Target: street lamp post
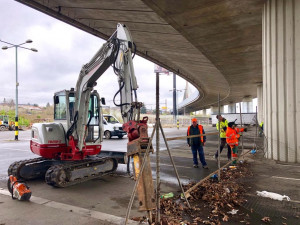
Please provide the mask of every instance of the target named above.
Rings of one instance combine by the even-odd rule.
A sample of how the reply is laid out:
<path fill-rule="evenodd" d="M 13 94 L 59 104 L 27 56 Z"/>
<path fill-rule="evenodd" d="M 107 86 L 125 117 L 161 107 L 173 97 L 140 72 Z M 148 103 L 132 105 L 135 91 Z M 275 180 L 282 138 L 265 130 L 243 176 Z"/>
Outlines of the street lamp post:
<path fill-rule="evenodd" d="M 187 89 L 179 89 L 181 90 L 176 89 L 176 85 L 174 89 L 173 87 L 173 90 L 168 90 L 173 92 L 173 110 L 175 123 L 176 125 L 177 123 L 177 129 L 179 129 L 179 123 L 178 108 L 178 92 L 181 92 Z M 176 108 L 174 108 L 175 105 Z"/>
<path fill-rule="evenodd" d="M 18 59 L 17 51 L 18 53 L 18 48 L 21 48 L 33 51 L 34 52 L 38 52 L 38 50 L 34 48 L 28 48 L 21 46 L 27 43 L 32 43 L 32 40 L 29 39 L 24 42 L 25 43 L 18 44 L 14 44 L 0 40 L 0 42 L 2 42 L 7 44 L 10 46 L 3 46 L 2 48 L 3 50 L 7 50 L 7 49 L 15 47 L 16 53 L 16 98 L 15 115 L 15 140 L 18 140 L 18 129 L 19 131 L 18 122 L 18 85 L 19 87 L 18 78 L 18 64 L 17 57 Z"/>
<path fill-rule="evenodd" d="M 178 94 L 179 96 L 178 92 L 181 92 L 185 90 L 185 89 L 178 90 L 177 88 L 176 92 L 177 90 L 176 98 L 176 102 L 177 110 L 176 108 L 177 114 L 177 119 L 176 117 L 177 123 L 177 129 L 179 129 L 179 119 L 178 104 Z"/>
<path fill-rule="evenodd" d="M 177 91 L 176 98 L 176 103 L 177 109 L 176 108 L 177 111 L 177 115 L 178 113 L 178 94 L 179 96 L 178 92 L 181 92 L 186 90 L 187 89 L 182 89 L 178 90 L 177 88 L 176 93 Z M 185 111 L 185 106 L 184 109 Z"/>

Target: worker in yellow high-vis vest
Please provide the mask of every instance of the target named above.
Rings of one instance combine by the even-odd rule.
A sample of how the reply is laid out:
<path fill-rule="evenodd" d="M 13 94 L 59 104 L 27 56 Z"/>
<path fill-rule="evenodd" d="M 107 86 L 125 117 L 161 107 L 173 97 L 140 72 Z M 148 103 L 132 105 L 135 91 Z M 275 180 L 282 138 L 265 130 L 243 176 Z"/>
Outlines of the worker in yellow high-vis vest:
<path fill-rule="evenodd" d="M 228 122 L 225 118 L 220 115 L 218 115 L 215 117 L 219 120 L 218 121 L 216 125 L 217 130 L 219 130 L 219 123 L 220 125 L 220 137 L 221 141 L 220 146 L 220 153 L 221 153 L 226 144 L 226 130 L 228 126 Z M 227 156 L 228 160 L 231 160 L 231 149 L 229 145 L 227 143 Z M 213 158 L 217 159 L 218 157 L 218 152 L 217 150 Z"/>

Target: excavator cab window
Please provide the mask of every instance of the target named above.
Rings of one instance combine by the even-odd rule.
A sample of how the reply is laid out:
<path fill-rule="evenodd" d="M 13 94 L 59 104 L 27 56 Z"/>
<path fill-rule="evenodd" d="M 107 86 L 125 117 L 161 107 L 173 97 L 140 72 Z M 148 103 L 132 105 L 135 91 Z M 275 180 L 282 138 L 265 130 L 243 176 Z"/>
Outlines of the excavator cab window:
<path fill-rule="evenodd" d="M 87 124 L 88 122 L 88 134 L 86 139 L 87 143 L 89 141 L 94 141 L 98 139 L 99 137 L 99 100 L 97 95 L 91 95 L 90 98 L 89 104 L 88 119 Z"/>
<path fill-rule="evenodd" d="M 99 124 L 99 116 L 98 103 L 98 99 L 96 95 L 91 95 L 89 103 L 89 112 L 88 119 L 89 121 L 91 117 L 91 119 L 90 124 L 88 125 L 93 126 L 98 126 Z"/>
<path fill-rule="evenodd" d="M 75 105 L 75 98 L 74 93 L 70 93 L 69 96 L 69 109 L 70 123 L 72 124 L 74 121 L 75 111 L 75 107 L 74 109 Z"/>
<path fill-rule="evenodd" d="M 54 108 L 54 116 L 55 120 L 66 120 L 66 96 L 64 95 L 56 95 L 54 98 L 55 107 Z"/>

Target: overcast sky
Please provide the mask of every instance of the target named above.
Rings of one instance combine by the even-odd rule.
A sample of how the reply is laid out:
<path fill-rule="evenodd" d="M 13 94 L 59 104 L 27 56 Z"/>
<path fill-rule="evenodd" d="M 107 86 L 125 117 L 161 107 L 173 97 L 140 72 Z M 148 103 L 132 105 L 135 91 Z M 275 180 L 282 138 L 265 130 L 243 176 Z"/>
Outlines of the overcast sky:
<path fill-rule="evenodd" d="M 18 48 L 18 70 L 19 92 L 19 104 L 34 103 L 44 106 L 48 103 L 52 104 L 53 94 L 54 92 L 75 87 L 78 75 L 83 65 L 88 62 L 105 41 L 37 11 L 17 2 L 10 0 L 0 0 L 0 40 L 16 44 L 24 43 L 28 39 L 32 39 L 34 43 L 23 45 L 29 48 L 34 48 L 38 49 L 38 53 Z M 148 108 L 155 108 L 155 83 L 154 64 L 142 58 L 137 56 L 133 60 L 139 88 L 138 91 L 138 100 L 144 102 Z M 5 99 L 15 99 L 15 82 L 16 68 L 15 47 L 7 50 L 0 49 L 0 76 L 1 80 L 0 95 L 0 103 Z M 111 100 L 118 89 L 117 77 L 110 68 L 98 81 L 97 89 L 101 96 L 106 98 L 107 104 L 111 104 Z M 168 109 L 172 108 L 172 92 L 173 76 L 160 76 L 161 81 L 160 98 L 160 102 L 164 104 L 167 98 Z M 185 89 L 185 81 L 177 76 L 177 89 Z M 178 102 L 182 101 L 183 92 L 179 93 Z M 1 48 L 7 44 L 0 42 Z"/>

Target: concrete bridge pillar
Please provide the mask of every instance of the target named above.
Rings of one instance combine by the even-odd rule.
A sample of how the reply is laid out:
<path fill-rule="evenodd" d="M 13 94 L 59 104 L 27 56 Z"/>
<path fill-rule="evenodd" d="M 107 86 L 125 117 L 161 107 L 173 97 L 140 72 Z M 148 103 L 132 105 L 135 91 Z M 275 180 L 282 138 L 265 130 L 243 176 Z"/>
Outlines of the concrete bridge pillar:
<path fill-rule="evenodd" d="M 252 97 L 247 97 L 243 98 L 243 101 L 241 105 L 242 105 L 242 113 L 252 113 L 253 111 L 253 103 L 252 99 L 253 101 Z"/>
<path fill-rule="evenodd" d="M 213 115 L 217 115 L 218 113 L 218 107 L 211 106 L 210 110 L 211 108 L 211 114 Z"/>
<path fill-rule="evenodd" d="M 300 163 L 300 126 L 297 124 L 300 117 L 300 0 L 294 0 L 285 1 L 281 0 L 269 0 L 264 4 L 263 15 L 263 84 L 263 93 L 264 127 L 267 140 L 267 158 L 287 162 L 295 162 Z"/>
<path fill-rule="evenodd" d="M 211 109 L 211 114 L 216 115 L 217 115 L 219 111 L 218 107 L 211 106 L 213 107 L 209 108 Z M 224 106 L 222 106 L 224 105 L 220 106 L 220 112 L 221 114 L 224 113 Z"/>
<path fill-rule="evenodd" d="M 232 103 L 228 105 L 228 113 L 236 113 L 236 103 Z"/>
<path fill-rule="evenodd" d="M 221 114 L 224 113 L 225 109 L 223 108 L 226 106 L 223 105 L 221 106 L 220 107 L 220 112 Z"/>
<path fill-rule="evenodd" d="M 259 84 L 257 87 L 257 118 L 259 125 L 263 120 L 264 122 L 263 115 L 263 88 L 262 84 Z"/>

